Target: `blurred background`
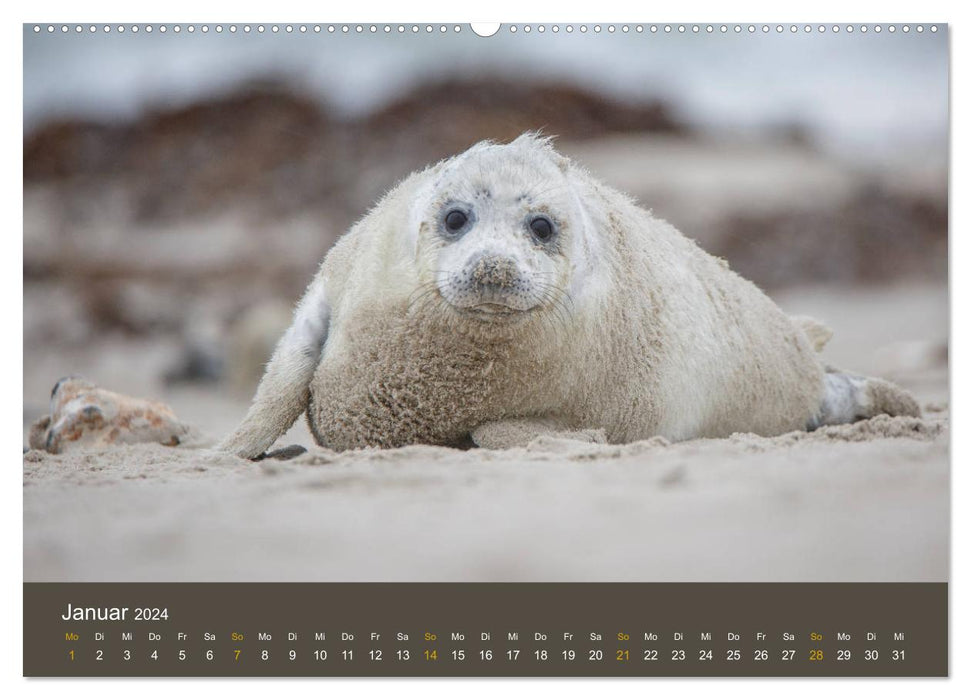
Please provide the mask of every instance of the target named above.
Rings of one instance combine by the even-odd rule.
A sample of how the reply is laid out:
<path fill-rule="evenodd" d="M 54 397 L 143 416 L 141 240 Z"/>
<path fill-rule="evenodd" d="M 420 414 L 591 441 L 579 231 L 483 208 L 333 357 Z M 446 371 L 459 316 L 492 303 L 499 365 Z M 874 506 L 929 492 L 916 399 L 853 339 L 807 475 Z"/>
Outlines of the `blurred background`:
<path fill-rule="evenodd" d="M 826 358 L 843 368 L 885 376 L 913 389 L 929 412 L 947 408 L 948 31 L 802 33 L 676 33 L 568 32 L 506 27 L 489 39 L 463 31 L 390 30 L 306 33 L 221 31 L 139 32 L 40 31 L 24 26 L 24 426 L 46 411 L 50 388 L 63 375 L 81 374 L 115 391 L 167 400 L 183 418 L 216 435 L 238 422 L 292 308 L 329 246 L 391 186 L 418 167 L 463 150 L 480 139 L 508 140 L 529 129 L 557 136 L 558 147 L 611 185 L 628 193 L 770 293 L 787 311 L 818 316 L 837 331 Z M 302 425 L 291 438 L 311 442 Z"/>

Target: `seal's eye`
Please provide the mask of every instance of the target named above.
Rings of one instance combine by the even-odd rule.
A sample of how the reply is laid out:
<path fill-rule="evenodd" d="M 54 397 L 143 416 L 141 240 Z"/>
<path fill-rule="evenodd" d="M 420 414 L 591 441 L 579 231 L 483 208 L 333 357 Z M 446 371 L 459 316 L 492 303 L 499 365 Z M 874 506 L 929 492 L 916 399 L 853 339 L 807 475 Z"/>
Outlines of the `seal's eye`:
<path fill-rule="evenodd" d="M 444 222 L 446 230 L 451 233 L 456 233 L 462 230 L 466 225 L 468 221 L 468 215 L 464 212 L 457 209 L 453 209 L 447 213 L 444 219 Z"/>
<path fill-rule="evenodd" d="M 543 241 L 549 240 L 555 234 L 555 228 L 552 222 L 546 216 L 538 216 L 529 221 L 529 227 L 532 233 L 539 239 Z"/>

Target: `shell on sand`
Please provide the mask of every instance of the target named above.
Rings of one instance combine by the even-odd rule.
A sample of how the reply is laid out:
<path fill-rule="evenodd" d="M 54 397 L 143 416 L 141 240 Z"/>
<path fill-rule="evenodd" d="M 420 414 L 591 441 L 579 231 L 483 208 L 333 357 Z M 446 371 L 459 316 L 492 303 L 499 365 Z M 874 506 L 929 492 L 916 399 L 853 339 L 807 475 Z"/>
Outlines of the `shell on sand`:
<path fill-rule="evenodd" d="M 95 448 L 113 445 L 152 442 L 170 446 L 180 445 L 191 429 L 178 419 L 171 408 L 160 402 L 130 397 L 101 388 L 80 377 L 68 377 L 58 382 L 51 393 L 50 415 L 45 415 L 32 424 L 29 437 L 29 447 L 56 454 L 75 450 L 82 447 Z"/>

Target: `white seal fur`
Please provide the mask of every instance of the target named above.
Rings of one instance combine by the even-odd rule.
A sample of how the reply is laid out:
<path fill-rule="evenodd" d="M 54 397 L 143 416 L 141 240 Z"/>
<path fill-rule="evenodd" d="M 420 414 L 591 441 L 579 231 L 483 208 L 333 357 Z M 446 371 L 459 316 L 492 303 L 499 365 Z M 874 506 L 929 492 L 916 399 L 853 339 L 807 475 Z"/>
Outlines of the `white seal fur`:
<path fill-rule="evenodd" d="M 506 446 L 546 433 L 568 430 L 618 444 L 659 435 L 674 440 L 749 432 L 772 435 L 886 413 L 920 414 L 911 396 L 891 384 L 826 369 L 817 356 L 830 331 L 812 319 L 787 317 L 764 293 L 686 237 L 556 152 L 548 140 L 527 133 L 509 144 L 480 143 L 461 154 L 407 177 L 332 247 L 295 311 L 293 321 L 276 348 L 245 420 L 220 448 L 251 459 L 262 454 L 304 411 L 317 442 L 332 449 L 415 444 Z"/>

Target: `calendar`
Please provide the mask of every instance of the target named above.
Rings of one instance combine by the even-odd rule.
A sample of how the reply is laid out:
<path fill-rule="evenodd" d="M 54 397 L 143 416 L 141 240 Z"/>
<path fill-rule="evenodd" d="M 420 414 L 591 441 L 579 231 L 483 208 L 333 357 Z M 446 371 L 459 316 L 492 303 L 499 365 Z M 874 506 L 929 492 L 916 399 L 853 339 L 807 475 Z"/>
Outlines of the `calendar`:
<path fill-rule="evenodd" d="M 26 584 L 25 597 L 30 625 L 25 631 L 25 674 L 43 676 L 611 676 L 947 676 L 947 585 L 935 584 L 226 584 Z"/>
<path fill-rule="evenodd" d="M 946 22 L 520 22 L 485 24 L 425 22 L 87 22 L 23 24 L 23 675 L 27 677 L 780 677 L 948 677 L 951 569 L 950 28 Z"/>

